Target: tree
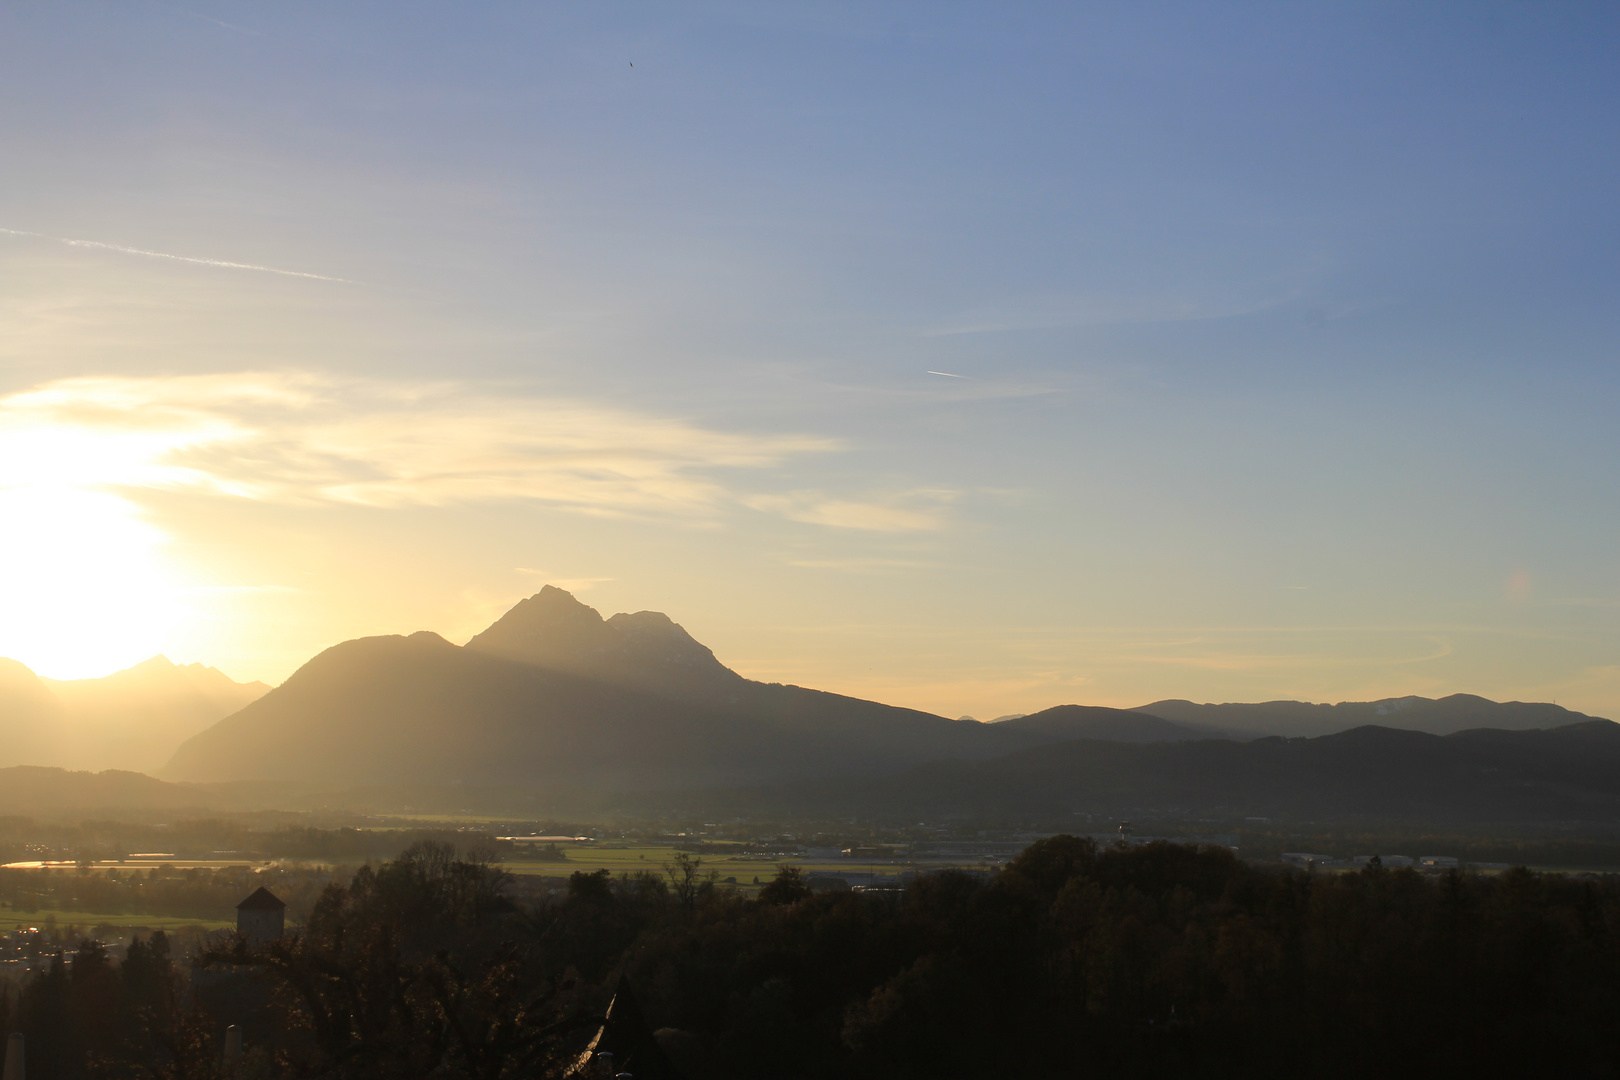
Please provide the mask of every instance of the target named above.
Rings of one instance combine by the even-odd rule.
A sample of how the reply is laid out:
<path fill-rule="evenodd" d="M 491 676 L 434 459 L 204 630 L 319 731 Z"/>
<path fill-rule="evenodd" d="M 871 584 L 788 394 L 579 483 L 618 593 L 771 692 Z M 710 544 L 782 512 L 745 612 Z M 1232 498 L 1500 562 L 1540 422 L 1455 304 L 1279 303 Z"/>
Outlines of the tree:
<path fill-rule="evenodd" d="M 758 895 L 758 901 L 762 904 L 773 906 L 789 905 L 808 898 L 813 895 L 801 867 L 789 864 L 783 864 L 778 867 L 777 876 L 769 883 L 763 887 Z"/>
<path fill-rule="evenodd" d="M 684 915 L 690 916 L 695 907 L 698 896 L 705 886 L 712 887 L 718 877 L 718 873 L 710 870 L 707 874 L 701 873 L 702 858 L 680 850 L 674 854 L 672 862 L 665 863 L 663 868 L 671 883 L 671 888 Z"/>

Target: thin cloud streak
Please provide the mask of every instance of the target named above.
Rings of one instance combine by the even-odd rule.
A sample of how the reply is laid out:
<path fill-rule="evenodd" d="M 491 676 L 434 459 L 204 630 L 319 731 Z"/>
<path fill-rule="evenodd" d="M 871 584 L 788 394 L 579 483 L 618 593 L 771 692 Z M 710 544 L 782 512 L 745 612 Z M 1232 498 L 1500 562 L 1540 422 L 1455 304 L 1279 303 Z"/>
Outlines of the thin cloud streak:
<path fill-rule="evenodd" d="M 926 339 L 1053 329 L 1082 326 L 1141 325 L 1219 320 L 1261 314 L 1299 300 L 1304 293 L 1303 284 L 1290 284 L 1278 290 L 1266 282 L 1262 295 L 1214 297 L 1119 295 L 1093 295 L 1062 298 L 1046 298 L 1030 302 L 988 306 L 962 313 L 955 320 L 920 329 L 919 334 Z"/>
<path fill-rule="evenodd" d="M 778 495 L 757 495 L 743 500 L 751 508 L 806 523 L 853 530 L 880 532 L 935 531 L 946 525 L 946 508 L 962 494 L 956 490 L 930 488 L 893 493 L 881 497 L 858 500 L 838 497 L 816 490 L 796 491 Z"/>
<path fill-rule="evenodd" d="M 35 232 L 5 228 L 0 228 L 0 233 L 15 236 L 23 236 L 49 240 L 73 247 L 105 250 L 119 253 L 221 268 L 244 270 L 343 284 L 363 284 L 355 281 L 338 277 L 224 260 L 187 256 L 130 247 L 98 241 L 57 237 Z"/>
<path fill-rule="evenodd" d="M 871 557 L 853 557 L 841 559 L 788 559 L 786 565 L 797 568 L 855 573 L 878 573 L 893 570 L 941 569 L 946 565 L 940 562 L 893 558 Z"/>

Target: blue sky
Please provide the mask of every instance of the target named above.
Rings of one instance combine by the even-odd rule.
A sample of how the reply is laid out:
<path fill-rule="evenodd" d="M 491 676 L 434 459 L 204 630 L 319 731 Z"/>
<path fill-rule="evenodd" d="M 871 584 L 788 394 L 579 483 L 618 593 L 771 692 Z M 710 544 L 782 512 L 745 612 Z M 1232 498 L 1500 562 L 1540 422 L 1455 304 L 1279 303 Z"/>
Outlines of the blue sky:
<path fill-rule="evenodd" d="M 0 649 L 48 674 L 93 674 L 157 651 L 275 682 L 317 649 L 352 635 L 434 628 L 459 641 L 548 580 L 609 611 L 661 608 L 745 673 L 981 717 L 1069 702 L 1362 698 L 1464 690 L 1620 713 L 1620 516 L 1615 487 L 1616 14 L 1602 5 L 252 5 L 9 5 L 0 12 L 0 368 L 0 504 L 29 526 L 2 552 Z M 85 608 L 114 610 L 87 643 Z"/>

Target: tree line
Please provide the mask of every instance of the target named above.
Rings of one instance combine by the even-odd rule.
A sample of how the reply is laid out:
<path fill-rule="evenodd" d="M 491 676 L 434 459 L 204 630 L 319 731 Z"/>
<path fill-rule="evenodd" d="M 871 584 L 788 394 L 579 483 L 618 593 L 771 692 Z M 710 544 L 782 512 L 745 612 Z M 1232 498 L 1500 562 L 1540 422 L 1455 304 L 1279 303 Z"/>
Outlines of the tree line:
<path fill-rule="evenodd" d="M 752 901 L 719 883 L 688 853 L 659 872 L 573 874 L 565 892 L 518 904 L 498 863 L 428 841 L 324 891 L 298 932 L 261 948 L 229 935 L 185 965 L 154 934 L 118 965 L 87 942 L 74 959 L 34 976 L 2 1004 L 5 1022 L 28 1034 L 32 1078 L 221 1076 L 224 1024 L 240 1024 L 247 1051 L 226 1070 L 235 1077 L 561 1077 L 583 1048 L 622 975 L 671 1058 L 688 1077 L 958 1077 L 1610 1076 L 1620 1060 L 1620 881 L 1526 872 L 1426 877 L 1403 869 L 1317 875 L 1245 864 L 1224 849 L 1159 844 L 1111 847 L 1064 835 L 1036 843 L 993 876 L 947 871 L 919 876 L 901 892 L 812 892 L 799 869 L 785 865 Z"/>

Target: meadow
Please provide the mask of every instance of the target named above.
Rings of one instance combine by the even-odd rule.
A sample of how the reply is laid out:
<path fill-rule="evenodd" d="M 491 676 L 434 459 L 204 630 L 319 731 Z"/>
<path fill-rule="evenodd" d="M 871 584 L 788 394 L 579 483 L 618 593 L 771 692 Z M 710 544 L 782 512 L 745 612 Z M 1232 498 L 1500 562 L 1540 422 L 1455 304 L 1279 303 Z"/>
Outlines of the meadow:
<path fill-rule="evenodd" d="M 63 910 L 24 912 L 8 908 L 0 908 L 0 933 L 8 934 L 16 930 L 35 928 L 44 929 L 51 925 L 59 928 L 80 927 L 88 934 L 96 926 L 133 927 L 152 931 L 161 930 L 169 933 L 186 928 L 211 930 L 234 927 L 234 921 L 183 916 L 131 913 L 109 913 Z"/>
<path fill-rule="evenodd" d="M 897 882 L 899 875 L 908 871 L 927 871 L 951 867 L 977 869 L 985 865 L 974 859 L 867 859 L 750 852 L 742 843 L 708 843 L 700 853 L 659 842 L 609 841 L 557 845 L 565 859 L 536 859 L 520 849 L 506 857 L 502 866 L 514 874 L 564 880 L 574 873 L 606 870 L 616 876 L 646 872 L 662 874 L 684 850 L 700 861 L 700 874 L 714 873 L 720 883 L 734 885 L 746 895 L 752 895 L 758 886 L 770 881 L 784 863 L 800 867 L 806 875 L 845 878 L 851 885 Z"/>

